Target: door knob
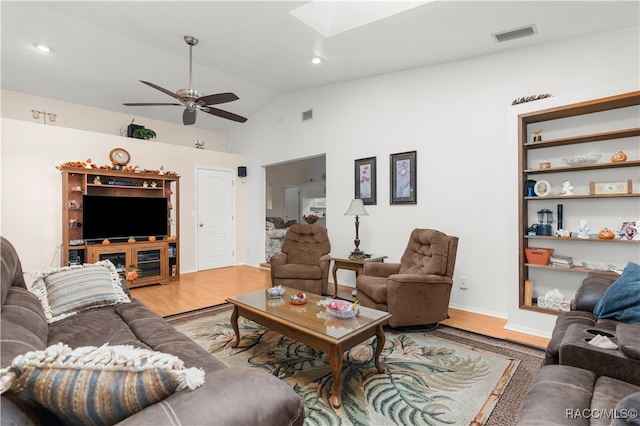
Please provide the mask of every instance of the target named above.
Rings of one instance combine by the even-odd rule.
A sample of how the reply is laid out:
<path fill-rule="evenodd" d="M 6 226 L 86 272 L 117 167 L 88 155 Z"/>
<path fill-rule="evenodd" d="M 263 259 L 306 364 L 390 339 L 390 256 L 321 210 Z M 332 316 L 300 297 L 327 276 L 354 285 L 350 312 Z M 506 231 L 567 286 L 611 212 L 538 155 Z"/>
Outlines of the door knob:
<path fill-rule="evenodd" d="M 199 226 L 200 227 L 202 228 L 204 226 L 203 223 L 200 223 Z"/>

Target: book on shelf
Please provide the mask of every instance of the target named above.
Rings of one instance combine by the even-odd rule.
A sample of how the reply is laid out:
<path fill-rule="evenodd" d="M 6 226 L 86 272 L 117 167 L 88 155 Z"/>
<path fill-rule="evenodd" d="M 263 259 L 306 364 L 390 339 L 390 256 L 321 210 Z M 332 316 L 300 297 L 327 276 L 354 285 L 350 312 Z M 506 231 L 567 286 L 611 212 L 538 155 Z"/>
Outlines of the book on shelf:
<path fill-rule="evenodd" d="M 553 262 L 550 264 L 554 267 L 565 268 L 573 268 L 573 264 L 571 263 L 559 263 Z"/>
<path fill-rule="evenodd" d="M 569 256 L 557 255 L 551 255 L 549 260 L 553 263 L 566 264 L 573 264 L 573 258 Z"/>

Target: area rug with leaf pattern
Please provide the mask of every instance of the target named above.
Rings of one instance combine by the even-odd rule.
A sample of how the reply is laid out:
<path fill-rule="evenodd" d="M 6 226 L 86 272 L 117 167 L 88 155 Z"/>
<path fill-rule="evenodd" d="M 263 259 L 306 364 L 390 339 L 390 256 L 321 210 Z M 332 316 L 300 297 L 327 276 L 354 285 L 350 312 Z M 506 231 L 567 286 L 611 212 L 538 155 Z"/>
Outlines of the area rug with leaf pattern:
<path fill-rule="evenodd" d="M 242 340 L 238 348 L 230 348 L 235 336 L 230 324 L 230 307 L 216 307 L 166 318 L 169 322 L 229 366 L 250 366 L 263 369 L 285 381 L 304 399 L 307 425 L 513 425 L 522 400 L 543 360 L 543 350 L 444 326 L 428 332 L 404 331 L 385 328 L 386 343 L 379 359 L 386 371 L 380 375 L 374 365 L 375 337 L 345 352 L 342 373 L 342 406 L 335 410 L 328 401 L 332 391 L 331 373 L 327 355 L 241 317 L 239 323 Z"/>

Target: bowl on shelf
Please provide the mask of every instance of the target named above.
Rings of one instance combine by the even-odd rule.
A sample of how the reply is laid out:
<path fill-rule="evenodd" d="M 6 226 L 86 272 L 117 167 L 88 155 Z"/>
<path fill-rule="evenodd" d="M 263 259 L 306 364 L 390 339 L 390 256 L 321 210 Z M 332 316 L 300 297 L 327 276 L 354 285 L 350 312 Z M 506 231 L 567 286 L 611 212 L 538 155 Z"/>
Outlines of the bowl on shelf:
<path fill-rule="evenodd" d="M 601 156 L 601 154 L 583 154 L 581 155 L 577 155 L 563 158 L 563 162 L 568 165 L 572 166 L 585 165 L 596 163 Z"/>

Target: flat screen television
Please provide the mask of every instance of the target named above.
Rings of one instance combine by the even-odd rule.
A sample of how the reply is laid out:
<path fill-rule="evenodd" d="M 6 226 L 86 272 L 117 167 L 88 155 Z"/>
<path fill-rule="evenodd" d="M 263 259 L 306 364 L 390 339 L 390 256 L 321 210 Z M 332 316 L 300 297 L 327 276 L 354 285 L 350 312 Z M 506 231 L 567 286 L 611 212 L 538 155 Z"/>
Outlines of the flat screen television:
<path fill-rule="evenodd" d="M 83 232 L 83 237 L 85 241 L 109 239 L 125 239 L 132 236 L 136 238 L 146 238 L 150 236 L 163 237 L 167 235 L 168 229 L 168 208 L 167 199 L 162 197 L 135 197 L 113 196 L 84 195 L 82 204 L 83 220 L 82 226 Z"/>

